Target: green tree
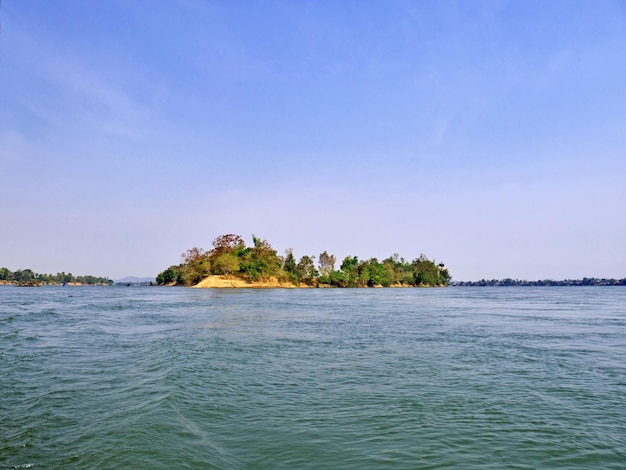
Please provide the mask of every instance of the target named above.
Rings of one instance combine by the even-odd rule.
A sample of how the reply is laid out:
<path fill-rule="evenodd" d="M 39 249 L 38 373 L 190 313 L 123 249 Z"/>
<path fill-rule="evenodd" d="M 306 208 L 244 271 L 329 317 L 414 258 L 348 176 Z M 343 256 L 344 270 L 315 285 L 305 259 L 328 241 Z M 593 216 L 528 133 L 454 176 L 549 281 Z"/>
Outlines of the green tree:
<path fill-rule="evenodd" d="M 356 287 L 359 274 L 359 263 L 357 255 L 353 257 L 347 256 L 343 261 L 340 268 L 344 275 L 345 282 L 347 287 Z"/>
<path fill-rule="evenodd" d="M 240 259 L 234 253 L 224 252 L 216 257 L 212 258 L 211 267 L 211 272 L 214 274 L 233 274 L 239 272 L 240 268 Z"/>
<path fill-rule="evenodd" d="M 190 250 L 184 253 L 182 258 L 184 263 L 192 267 L 196 270 L 202 274 L 206 276 L 210 273 L 210 267 L 209 252 L 205 251 L 204 249 L 195 247 Z"/>
<path fill-rule="evenodd" d="M 414 274 L 414 281 L 415 285 L 430 286 L 435 286 L 440 284 L 439 277 L 439 269 L 435 262 L 430 260 L 422 253 L 420 257 L 412 262 Z"/>
<path fill-rule="evenodd" d="M 375 257 L 361 263 L 356 255 L 344 258 L 339 270 L 335 271 L 336 257 L 325 251 L 319 255 L 319 271 L 315 270 L 314 256 L 303 256 L 297 263 L 292 249 L 287 249 L 285 257 L 280 257 L 268 242 L 253 235 L 253 247 L 246 247 L 241 235 L 227 234 L 214 238 L 212 251 L 207 252 L 197 247 L 186 251 L 182 256 L 182 263 L 176 267 L 171 267 L 157 276 L 158 284 L 174 282 L 187 285 L 196 283 L 208 274 L 234 274 L 253 281 L 261 279 L 276 278 L 281 281 L 288 279 L 297 284 L 302 280 L 311 284 L 327 284 L 337 287 L 352 287 L 406 285 L 420 285 L 425 286 L 448 285 L 451 278 L 449 272 L 442 263 L 437 264 L 423 255 L 409 263 L 395 253 L 381 263 Z M 0 274 L 0 279 L 16 275 L 5 269 Z M 65 273 L 59 273 L 56 278 L 63 281 L 66 277 Z M 583 282 L 599 282 L 592 279 Z M 45 278 L 39 275 L 40 280 Z"/>
<path fill-rule="evenodd" d="M 277 276 L 281 270 L 282 262 L 277 253 L 266 240 L 262 240 L 253 235 L 253 240 L 254 246 L 245 252 L 244 259 L 241 264 L 241 269 L 251 280 L 255 281 L 261 279 L 267 279 L 273 276 Z"/>
<path fill-rule="evenodd" d="M 0 280 L 7 281 L 13 281 L 14 279 L 14 274 L 8 268 L 4 267 L 0 269 Z"/>
<path fill-rule="evenodd" d="M 284 271 L 289 274 L 296 274 L 297 272 L 297 265 L 295 257 L 294 257 L 292 249 L 291 248 L 286 250 L 286 254 L 283 266 Z"/>
<path fill-rule="evenodd" d="M 195 285 L 211 273 L 209 254 L 203 248 L 194 247 L 184 252 L 181 256 L 182 265 L 181 265 L 179 279 L 182 280 L 184 285 Z"/>
<path fill-rule="evenodd" d="M 247 250 L 243 239 L 240 235 L 232 234 L 225 234 L 215 238 L 213 242 L 213 249 L 208 253 L 208 257 L 211 267 L 211 274 L 234 274 L 239 272 L 242 268 L 242 262 Z"/>
<path fill-rule="evenodd" d="M 14 273 L 14 280 L 20 283 L 26 283 L 34 279 L 34 275 L 33 271 L 29 269 L 24 269 L 26 270 L 19 270 L 15 272 Z"/>
<path fill-rule="evenodd" d="M 367 263 L 369 274 L 369 278 L 367 281 L 367 285 L 370 287 L 380 286 L 387 287 L 391 284 L 392 277 L 392 273 L 386 270 L 384 265 L 378 262 L 377 258 L 371 258 Z"/>
<path fill-rule="evenodd" d="M 346 276 L 343 271 L 336 271 L 332 270 L 328 277 L 329 282 L 328 282 L 331 286 L 338 287 L 348 287 Z"/>
<path fill-rule="evenodd" d="M 297 264 L 296 269 L 299 279 L 303 279 L 306 284 L 311 285 L 313 284 L 318 275 L 318 272 L 315 267 L 314 260 L 315 256 L 310 256 L 304 255 Z"/>
<path fill-rule="evenodd" d="M 174 282 L 177 282 L 180 274 L 180 270 L 178 266 L 171 266 L 164 271 L 158 274 L 156 278 L 157 284 L 160 285 L 170 284 Z"/>

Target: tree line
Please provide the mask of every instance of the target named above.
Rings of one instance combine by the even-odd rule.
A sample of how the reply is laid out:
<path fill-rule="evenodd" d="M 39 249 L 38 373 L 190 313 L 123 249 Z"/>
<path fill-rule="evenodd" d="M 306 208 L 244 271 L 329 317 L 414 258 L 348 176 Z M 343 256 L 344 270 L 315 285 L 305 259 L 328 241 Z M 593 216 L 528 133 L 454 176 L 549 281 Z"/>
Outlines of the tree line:
<path fill-rule="evenodd" d="M 437 263 L 423 255 L 411 261 L 406 260 L 395 254 L 381 261 L 376 258 L 361 260 L 356 256 L 346 256 L 336 269 L 337 258 L 325 251 L 317 257 L 310 255 L 305 255 L 298 259 L 293 255 L 293 249 L 288 249 L 282 257 L 268 242 L 252 235 L 253 245 L 247 247 L 241 235 L 228 234 L 217 237 L 212 244 L 212 249 L 208 250 L 196 247 L 189 249 L 181 255 L 181 264 L 171 266 L 157 275 L 157 285 L 175 285 L 193 286 L 209 275 L 228 275 L 254 282 L 255 281 L 275 279 L 280 282 L 290 282 L 297 285 L 342 287 L 445 286 L 449 285 L 451 277 L 443 263 Z"/>
<path fill-rule="evenodd" d="M 88 275 L 75 276 L 70 273 L 63 272 L 55 274 L 43 274 L 37 273 L 29 269 L 21 269 L 14 272 L 5 267 L 0 268 L 0 281 L 22 285 L 58 284 L 69 283 L 77 283 L 89 285 L 112 285 L 113 281 L 105 277 L 99 277 Z"/>
<path fill-rule="evenodd" d="M 459 281 L 452 283 L 456 286 L 482 287 L 523 286 L 609 286 L 626 285 L 626 278 L 621 279 L 607 278 L 585 278 L 581 279 L 575 279 L 555 280 L 549 279 L 532 281 L 515 279 L 508 278 L 504 279 L 494 279 L 488 280 L 482 279 L 478 281 Z"/>

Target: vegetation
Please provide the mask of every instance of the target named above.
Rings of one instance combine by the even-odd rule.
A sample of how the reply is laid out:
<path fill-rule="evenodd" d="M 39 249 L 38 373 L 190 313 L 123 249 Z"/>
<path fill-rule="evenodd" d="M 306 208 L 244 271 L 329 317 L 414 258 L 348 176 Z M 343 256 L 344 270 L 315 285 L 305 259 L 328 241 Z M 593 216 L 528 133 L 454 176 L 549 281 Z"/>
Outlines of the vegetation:
<path fill-rule="evenodd" d="M 68 283 L 73 283 L 91 285 L 112 285 L 113 281 L 105 277 L 97 277 L 89 275 L 83 276 L 75 276 L 70 273 L 66 273 L 62 272 L 55 275 L 49 274 L 42 274 L 36 273 L 29 269 L 18 270 L 13 272 L 5 267 L 0 268 L 0 282 L 12 284 L 25 285 L 59 284 Z"/>
<path fill-rule="evenodd" d="M 447 286 L 452 278 L 443 263 L 437 263 L 423 255 L 409 262 L 395 254 L 381 261 L 375 258 L 361 260 L 356 256 L 348 256 L 342 261 L 338 270 L 335 269 L 336 257 L 325 251 L 319 255 L 317 268 L 315 264 L 315 256 L 306 255 L 296 260 L 292 249 L 287 249 L 284 256 L 279 256 L 269 243 L 253 235 L 253 246 L 247 247 L 242 237 L 234 234 L 228 234 L 217 237 L 213 242 L 213 248 L 207 251 L 197 247 L 188 250 L 181 255 L 181 264 L 173 265 L 157 275 L 157 285 L 178 285 L 191 286 L 210 275 L 228 275 L 250 281 L 266 281 L 274 279 L 280 282 L 290 282 L 296 285 L 341 287 L 437 286 Z"/>
<path fill-rule="evenodd" d="M 499 280 L 495 279 L 489 280 L 482 279 L 479 281 L 458 281 L 453 284 L 457 286 L 469 286 L 473 287 L 478 286 L 482 287 L 487 286 L 538 286 L 605 286 L 626 285 L 626 278 L 621 279 L 589 278 L 580 279 L 572 280 L 552 280 L 548 279 L 544 280 L 531 281 L 507 278 Z"/>

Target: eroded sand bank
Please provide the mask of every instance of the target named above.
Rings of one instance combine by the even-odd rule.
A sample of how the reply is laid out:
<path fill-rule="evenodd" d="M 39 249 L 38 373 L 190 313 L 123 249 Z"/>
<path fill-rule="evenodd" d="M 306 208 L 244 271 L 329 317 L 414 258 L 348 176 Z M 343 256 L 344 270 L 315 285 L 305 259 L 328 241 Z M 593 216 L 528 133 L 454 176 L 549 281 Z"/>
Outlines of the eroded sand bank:
<path fill-rule="evenodd" d="M 297 286 L 289 282 L 280 282 L 274 278 L 265 281 L 251 282 L 233 276 L 217 275 L 211 275 L 199 282 L 194 288 L 297 288 L 310 287 L 303 284 Z"/>

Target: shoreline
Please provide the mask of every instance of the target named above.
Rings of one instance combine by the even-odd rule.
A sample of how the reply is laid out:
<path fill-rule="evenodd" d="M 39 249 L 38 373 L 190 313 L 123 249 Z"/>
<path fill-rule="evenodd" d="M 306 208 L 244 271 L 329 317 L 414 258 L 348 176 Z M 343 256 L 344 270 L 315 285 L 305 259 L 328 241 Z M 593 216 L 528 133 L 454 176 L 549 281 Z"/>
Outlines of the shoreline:
<path fill-rule="evenodd" d="M 40 282 L 34 282 L 30 281 L 25 283 L 21 283 L 17 281 L 12 281 L 0 280 L 0 286 L 4 285 L 8 286 L 29 287 L 54 286 L 108 286 L 108 284 L 89 284 L 77 282 L 60 283 Z"/>
<path fill-rule="evenodd" d="M 225 289 L 240 288 L 286 288 L 290 289 L 297 288 L 313 288 L 313 286 L 303 285 L 296 285 L 290 282 L 281 282 L 274 278 L 264 281 L 250 281 L 233 276 L 221 275 L 211 275 L 189 288 L 221 288 Z"/>
<path fill-rule="evenodd" d="M 436 285 L 437 286 L 424 285 L 420 286 L 406 285 L 391 285 L 387 287 L 380 285 L 376 286 L 338 287 L 325 284 L 308 285 L 304 283 L 296 285 L 289 281 L 280 281 L 274 277 L 264 281 L 251 281 L 234 276 L 224 275 L 211 275 L 189 288 L 212 288 L 225 289 L 248 288 L 264 289 L 269 288 L 300 289 L 314 289 L 318 288 L 329 289 L 355 288 L 360 289 L 364 288 L 369 289 L 402 288 L 426 288 L 447 287 Z"/>

